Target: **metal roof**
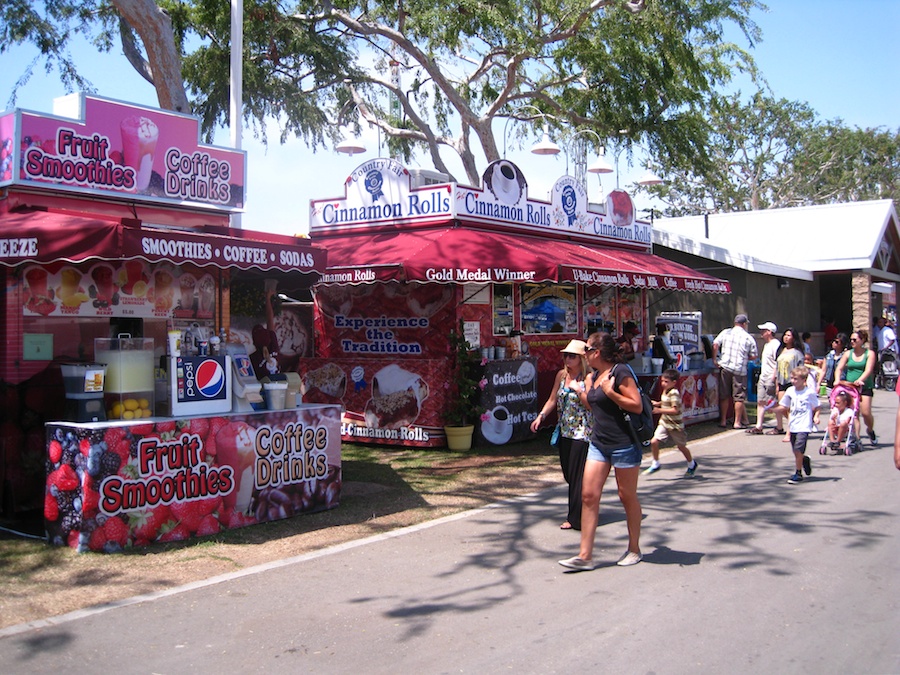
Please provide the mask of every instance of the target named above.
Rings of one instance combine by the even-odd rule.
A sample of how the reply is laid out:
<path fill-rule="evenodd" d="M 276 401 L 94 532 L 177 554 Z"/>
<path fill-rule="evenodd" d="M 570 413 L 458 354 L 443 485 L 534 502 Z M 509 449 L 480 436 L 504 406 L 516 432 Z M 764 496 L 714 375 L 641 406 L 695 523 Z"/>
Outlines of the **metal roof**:
<path fill-rule="evenodd" d="M 872 269 L 897 273 L 900 233 L 897 214 L 891 199 L 858 202 L 671 218 L 655 219 L 653 230 L 654 245 L 671 248 L 750 271 L 811 281 L 813 272 Z"/>

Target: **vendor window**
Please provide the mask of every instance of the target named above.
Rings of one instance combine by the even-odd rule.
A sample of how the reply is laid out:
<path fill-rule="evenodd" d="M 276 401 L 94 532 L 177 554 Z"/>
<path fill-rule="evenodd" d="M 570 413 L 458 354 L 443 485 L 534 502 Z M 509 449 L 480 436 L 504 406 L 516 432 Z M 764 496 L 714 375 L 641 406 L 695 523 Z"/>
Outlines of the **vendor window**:
<path fill-rule="evenodd" d="M 512 330 L 513 326 L 513 312 L 514 308 L 513 295 L 513 286 L 510 284 L 494 284 L 492 291 L 492 312 L 493 334 L 498 335 L 508 336 Z"/>
<path fill-rule="evenodd" d="M 522 329 L 525 334 L 577 333 L 578 326 L 576 287 L 558 284 L 522 284 Z"/>
<path fill-rule="evenodd" d="M 592 286 L 584 288 L 583 317 L 586 337 L 595 332 L 606 332 L 612 334 L 616 334 L 616 321 L 618 316 L 617 301 L 617 289 L 613 287 L 600 287 Z"/>

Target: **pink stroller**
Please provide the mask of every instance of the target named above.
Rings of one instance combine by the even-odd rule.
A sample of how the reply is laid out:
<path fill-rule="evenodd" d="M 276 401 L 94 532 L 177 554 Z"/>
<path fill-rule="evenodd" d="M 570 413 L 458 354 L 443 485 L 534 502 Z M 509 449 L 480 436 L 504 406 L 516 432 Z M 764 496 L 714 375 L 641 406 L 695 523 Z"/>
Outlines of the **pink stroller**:
<path fill-rule="evenodd" d="M 849 456 L 860 449 L 859 438 L 855 428 L 859 412 L 859 393 L 856 388 L 843 385 L 836 385 L 832 390 L 829 397 L 829 402 L 832 409 L 836 407 L 836 398 L 840 393 L 844 393 L 849 397 L 850 401 L 848 408 L 851 412 L 847 436 L 840 442 L 829 440 L 829 434 L 827 430 L 819 450 L 820 454 L 826 454 L 829 448 Z"/>

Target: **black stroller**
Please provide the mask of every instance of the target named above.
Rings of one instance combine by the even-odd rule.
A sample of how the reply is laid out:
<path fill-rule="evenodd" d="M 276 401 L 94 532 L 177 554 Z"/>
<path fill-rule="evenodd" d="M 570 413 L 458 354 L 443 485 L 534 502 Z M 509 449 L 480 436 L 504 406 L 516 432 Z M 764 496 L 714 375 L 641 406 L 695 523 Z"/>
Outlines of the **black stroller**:
<path fill-rule="evenodd" d="M 900 376 L 900 367 L 898 367 L 898 361 L 897 354 L 890 349 L 885 349 L 880 352 L 879 359 L 879 367 L 881 386 L 886 390 L 895 390 L 897 385 L 898 376 Z"/>

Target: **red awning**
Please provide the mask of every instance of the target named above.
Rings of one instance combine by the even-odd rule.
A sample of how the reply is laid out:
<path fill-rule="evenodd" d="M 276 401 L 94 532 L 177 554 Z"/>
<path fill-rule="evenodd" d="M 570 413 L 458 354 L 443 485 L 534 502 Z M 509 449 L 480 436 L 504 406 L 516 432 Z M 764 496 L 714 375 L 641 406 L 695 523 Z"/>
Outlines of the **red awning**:
<path fill-rule="evenodd" d="M 213 265 L 222 269 L 233 269 L 308 273 L 324 271 L 326 263 L 326 251 L 302 240 L 243 230 L 229 230 L 227 235 L 169 228 L 124 225 L 120 221 L 40 211 L 24 213 L 8 213 L 0 216 L 0 265 L 15 266 L 23 263 L 80 262 L 99 259 L 108 260 L 140 258 L 152 262 L 189 263 L 201 266 Z"/>
<path fill-rule="evenodd" d="M 648 253 L 589 246 L 575 242 L 462 228 L 437 229 L 321 237 L 316 242 L 328 249 L 329 264 L 319 283 L 360 283 L 396 280 L 445 283 L 570 282 L 663 290 L 668 289 L 730 294 L 730 283 Z"/>

